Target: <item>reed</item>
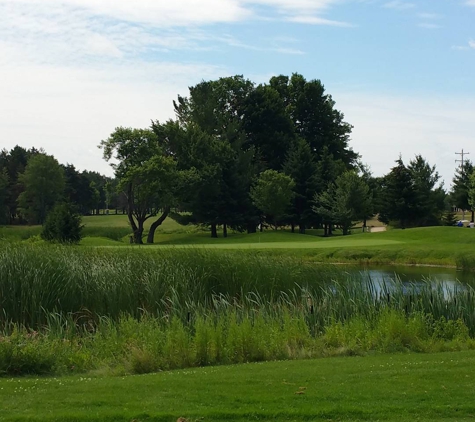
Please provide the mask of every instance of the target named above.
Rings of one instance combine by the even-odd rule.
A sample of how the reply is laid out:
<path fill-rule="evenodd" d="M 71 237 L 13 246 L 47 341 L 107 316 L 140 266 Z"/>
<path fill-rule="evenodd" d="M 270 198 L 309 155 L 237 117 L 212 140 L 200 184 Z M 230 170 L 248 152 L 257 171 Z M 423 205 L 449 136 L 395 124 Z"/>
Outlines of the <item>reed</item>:
<path fill-rule="evenodd" d="M 191 366 L 344 354 L 364 353 L 370 350 L 385 351 L 417 350 L 424 351 L 472 347 L 475 334 L 474 290 L 469 285 L 450 289 L 429 282 L 407 285 L 396 279 L 377 283 L 364 273 L 350 275 L 341 267 L 306 264 L 296 259 L 271 258 L 241 251 L 228 252 L 199 249 L 120 249 L 64 247 L 22 243 L 3 245 L 0 252 L 0 373 L 56 373 L 105 367 L 120 371 L 138 373 Z"/>

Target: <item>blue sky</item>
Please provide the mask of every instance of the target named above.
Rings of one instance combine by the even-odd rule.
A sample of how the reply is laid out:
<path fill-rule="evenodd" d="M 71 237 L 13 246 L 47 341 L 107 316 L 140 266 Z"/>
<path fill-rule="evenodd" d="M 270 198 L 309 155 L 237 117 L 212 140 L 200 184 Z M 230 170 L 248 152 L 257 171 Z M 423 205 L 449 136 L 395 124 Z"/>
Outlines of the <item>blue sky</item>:
<path fill-rule="evenodd" d="M 350 144 L 378 176 L 387 173 L 400 153 L 406 162 L 419 153 L 435 164 L 449 187 L 455 167 L 456 151 L 470 151 L 475 161 L 475 67 L 475 0 L 174 0 L 0 0 L 0 147 L 9 149 L 16 145 L 41 147 L 64 163 L 71 162 L 77 167 L 113 174 L 96 146 L 118 126 L 147 127 L 152 119 L 164 120 L 173 117 L 172 101 L 177 94 L 186 95 L 187 87 L 204 80 L 240 73 L 257 83 L 265 82 L 273 75 L 299 72 L 309 79 L 320 79 L 354 129 Z"/>

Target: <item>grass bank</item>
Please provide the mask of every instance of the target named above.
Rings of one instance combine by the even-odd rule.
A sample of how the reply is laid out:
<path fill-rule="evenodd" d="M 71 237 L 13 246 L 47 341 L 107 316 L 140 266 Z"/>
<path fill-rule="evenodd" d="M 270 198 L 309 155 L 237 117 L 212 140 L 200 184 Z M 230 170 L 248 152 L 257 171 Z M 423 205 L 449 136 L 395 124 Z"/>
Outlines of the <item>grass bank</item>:
<path fill-rule="evenodd" d="M 180 416 L 191 422 L 202 421 L 226 421 L 241 422 L 252 420 L 275 421 L 312 421 L 323 420 L 356 421 L 380 420 L 391 421 L 464 421 L 473 420 L 475 409 L 473 400 L 475 352 L 458 352 L 439 354 L 400 354 L 298 361 L 259 363 L 234 366 L 209 367 L 158 373 L 150 375 L 118 377 L 80 376 L 57 378 L 30 378 L 0 379 L 0 399 L 1 417 L 3 421 L 92 422 L 135 421 L 175 422 Z"/>

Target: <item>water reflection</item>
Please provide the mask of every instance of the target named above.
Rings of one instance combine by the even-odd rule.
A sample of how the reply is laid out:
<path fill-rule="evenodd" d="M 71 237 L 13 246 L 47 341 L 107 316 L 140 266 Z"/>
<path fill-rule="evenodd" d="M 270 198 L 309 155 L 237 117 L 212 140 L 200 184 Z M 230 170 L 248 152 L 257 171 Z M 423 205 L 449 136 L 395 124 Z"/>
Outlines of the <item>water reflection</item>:
<path fill-rule="evenodd" d="M 421 267 L 410 267 L 398 266 L 396 267 L 383 267 L 353 268 L 348 271 L 350 275 L 361 276 L 366 280 L 371 281 L 370 284 L 374 290 L 374 296 L 380 296 L 395 289 L 397 285 L 403 288 L 404 294 L 416 294 L 430 286 L 434 289 L 441 289 L 446 299 L 458 291 L 466 290 L 467 286 L 475 287 L 475 274 L 468 272 L 459 272 L 455 269 L 445 268 Z"/>

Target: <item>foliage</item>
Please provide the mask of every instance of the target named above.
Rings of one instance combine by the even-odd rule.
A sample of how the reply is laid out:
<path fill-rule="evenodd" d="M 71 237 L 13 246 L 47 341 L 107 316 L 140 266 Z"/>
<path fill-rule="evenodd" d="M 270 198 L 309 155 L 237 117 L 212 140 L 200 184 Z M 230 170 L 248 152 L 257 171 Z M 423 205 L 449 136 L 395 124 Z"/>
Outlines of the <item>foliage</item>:
<path fill-rule="evenodd" d="M 32 156 L 29 160 L 24 172 L 17 177 L 25 190 L 18 196 L 19 213 L 27 220 L 29 224 L 33 224 L 37 223 L 42 224 L 45 220 L 48 213 L 57 202 L 61 200 L 64 193 L 65 184 L 64 179 L 64 173 L 62 168 L 54 157 L 42 153 Z"/>
<path fill-rule="evenodd" d="M 335 224 L 342 229 L 343 235 L 347 235 L 354 222 L 363 220 L 371 211 L 372 205 L 372 200 L 368 186 L 363 179 L 356 174 L 356 172 L 351 171 L 344 173 L 337 178 L 334 184 L 330 184 L 329 188 L 324 192 L 315 196 L 315 205 L 313 208 L 314 212 L 322 218 L 324 222 L 331 224 Z"/>
<path fill-rule="evenodd" d="M 101 142 L 101 147 L 104 151 L 104 158 L 108 161 L 113 158 L 119 162 L 112 164 L 119 182 L 117 188 L 127 196 L 127 213 L 134 236 L 134 242 L 139 244 L 143 243 L 144 222 L 150 218 L 161 214 L 154 222 L 150 230 L 147 242 L 153 243 L 155 229 L 161 224 L 168 214 L 174 202 L 174 193 L 176 189 L 176 182 L 179 175 L 176 170 L 176 162 L 173 157 L 165 155 L 159 144 L 158 138 L 152 130 L 144 129 L 117 128 L 107 140 Z"/>
<path fill-rule="evenodd" d="M 458 167 L 454 176 L 452 183 L 451 198 L 454 206 L 460 209 L 465 210 L 472 210 L 471 205 L 469 201 L 470 181 L 470 175 L 475 171 L 473 164 L 468 160 L 464 162 L 464 167 Z M 474 220 L 472 211 L 472 221 Z"/>
<path fill-rule="evenodd" d="M 9 214 L 8 209 L 8 195 L 9 177 L 6 168 L 2 168 L 4 169 L 0 169 L 0 225 L 5 224 L 9 221 L 8 214 Z"/>
<path fill-rule="evenodd" d="M 451 211 L 447 211 L 443 214 L 442 219 L 442 224 L 446 226 L 455 226 L 457 222 L 457 217 L 455 212 Z"/>
<path fill-rule="evenodd" d="M 434 166 L 430 166 L 422 156 L 418 155 L 406 167 L 401 157 L 396 161 L 397 165 L 381 181 L 379 208 L 379 220 L 387 224 L 391 222 L 397 224 L 402 228 L 414 226 L 424 226 L 440 224 L 445 206 L 445 192 L 442 185 L 437 185 L 440 178 Z"/>
<path fill-rule="evenodd" d="M 268 219 L 269 216 L 274 223 L 276 231 L 279 222 L 285 214 L 289 207 L 293 196 L 293 190 L 295 183 L 291 177 L 273 170 L 265 170 L 259 177 L 256 183 L 251 189 L 250 195 L 255 206 L 265 214 Z"/>
<path fill-rule="evenodd" d="M 299 224 L 299 233 L 304 234 L 307 226 L 316 221 L 310 205 L 316 192 L 318 191 L 320 185 L 319 180 L 318 169 L 315 157 L 312 153 L 310 146 L 305 140 L 299 138 L 291 148 L 288 153 L 283 169 L 284 173 L 291 177 L 295 183 L 293 200 L 292 206 L 289 212 L 289 220 L 292 225 Z"/>
<path fill-rule="evenodd" d="M 410 162 L 407 168 L 411 174 L 414 185 L 416 197 L 416 213 L 415 218 L 412 224 L 421 227 L 439 225 L 445 208 L 445 192 L 443 188 L 443 184 L 438 185 L 440 177 L 434 166 L 430 166 L 428 162 L 419 154 Z"/>
<path fill-rule="evenodd" d="M 475 210 L 475 169 L 469 174 L 468 179 L 468 189 L 467 193 L 468 199 L 468 203 L 470 207 L 471 210 Z M 474 221 L 473 219 L 472 217 L 472 221 Z"/>
<path fill-rule="evenodd" d="M 49 213 L 43 226 L 41 237 L 45 240 L 52 242 L 67 243 L 75 244 L 79 243 L 82 237 L 82 231 L 83 227 L 81 223 L 81 217 L 70 203 L 63 203 L 61 204 L 57 204 Z"/>

